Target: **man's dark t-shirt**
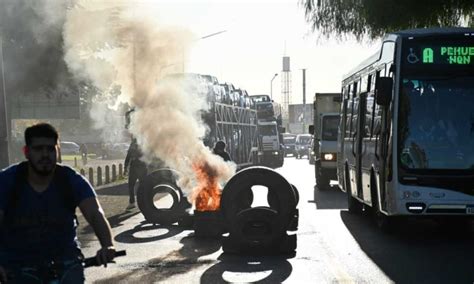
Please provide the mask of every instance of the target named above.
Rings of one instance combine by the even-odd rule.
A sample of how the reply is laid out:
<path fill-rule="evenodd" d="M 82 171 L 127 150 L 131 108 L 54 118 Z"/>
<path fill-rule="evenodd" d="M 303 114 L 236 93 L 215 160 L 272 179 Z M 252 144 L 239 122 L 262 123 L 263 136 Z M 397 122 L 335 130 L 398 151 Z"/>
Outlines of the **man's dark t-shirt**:
<path fill-rule="evenodd" d="M 38 193 L 26 182 L 20 187 L 15 186 L 15 181 L 18 165 L 14 165 L 0 172 L 0 209 L 6 214 L 0 232 L 0 264 L 33 263 L 40 260 L 61 258 L 66 259 L 74 258 L 80 253 L 79 244 L 76 233 L 77 223 L 75 216 L 64 199 L 61 190 L 71 190 L 73 202 L 76 208 L 83 199 L 97 196 L 89 182 L 71 168 L 64 166 L 64 173 L 71 188 L 59 188 L 57 183 L 52 182 L 44 192 Z M 17 205 L 12 207 L 10 195 L 13 190 L 18 190 L 21 188 Z"/>

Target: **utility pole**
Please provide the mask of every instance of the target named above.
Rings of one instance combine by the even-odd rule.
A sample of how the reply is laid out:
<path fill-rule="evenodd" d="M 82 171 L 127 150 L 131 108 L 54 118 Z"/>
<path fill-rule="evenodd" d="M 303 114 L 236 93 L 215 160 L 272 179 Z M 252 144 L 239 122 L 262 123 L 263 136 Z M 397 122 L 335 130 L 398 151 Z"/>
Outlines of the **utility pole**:
<path fill-rule="evenodd" d="M 306 69 L 302 69 L 303 73 L 303 81 L 302 79 L 303 85 L 303 133 L 305 133 L 306 129 L 306 123 L 305 125 L 306 115 Z"/>
<path fill-rule="evenodd" d="M 7 124 L 8 120 L 7 111 L 7 102 L 6 95 L 5 76 L 4 64 L 3 47 L 3 35 L 0 29 L 0 64 L 1 70 L 0 87 L 0 170 L 8 166 L 9 166 L 9 147 L 8 143 L 9 139 L 9 128 Z"/>

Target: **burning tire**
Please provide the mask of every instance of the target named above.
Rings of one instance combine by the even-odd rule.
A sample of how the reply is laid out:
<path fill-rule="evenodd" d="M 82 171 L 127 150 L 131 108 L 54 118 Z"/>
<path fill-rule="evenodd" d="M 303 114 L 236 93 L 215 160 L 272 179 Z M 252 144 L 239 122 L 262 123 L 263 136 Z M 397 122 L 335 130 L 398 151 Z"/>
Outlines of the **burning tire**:
<path fill-rule="evenodd" d="M 160 169 L 149 174 L 140 185 L 137 191 L 137 201 L 138 207 L 145 218 L 145 220 L 151 223 L 165 225 L 170 225 L 178 221 L 180 217 L 185 213 L 183 203 L 186 201 L 180 188 L 177 186 L 175 178 L 178 174 L 178 172 L 168 169 Z M 155 199 L 157 195 L 163 196 L 168 195 L 172 196 L 173 202 L 170 208 L 161 208 L 156 206 Z"/>

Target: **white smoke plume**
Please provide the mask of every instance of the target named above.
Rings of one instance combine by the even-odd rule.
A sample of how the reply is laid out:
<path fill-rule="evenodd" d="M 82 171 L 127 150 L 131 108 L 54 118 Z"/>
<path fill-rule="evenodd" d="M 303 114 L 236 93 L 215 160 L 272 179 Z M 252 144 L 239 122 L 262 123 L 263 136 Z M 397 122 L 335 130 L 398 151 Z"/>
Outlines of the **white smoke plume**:
<path fill-rule="evenodd" d="M 180 80 L 168 80 L 163 78 L 170 66 L 182 63 L 193 40 L 193 35 L 185 29 L 167 27 L 148 17 L 144 13 L 123 2 L 119 5 L 103 1 L 80 1 L 76 6 L 68 11 L 64 30 L 65 58 L 69 68 L 78 78 L 91 80 L 97 88 L 106 93 L 119 86 L 121 91 L 121 100 L 129 102 L 136 109 L 131 118 L 130 131 L 137 140 L 148 160 L 158 157 L 168 165 L 182 173 L 179 185 L 188 192 L 197 185 L 193 165 L 206 163 L 216 172 L 220 181 L 226 181 L 235 171 L 235 167 L 213 154 L 202 142 L 206 129 L 201 119 L 201 112 L 207 108 L 206 98 L 199 95 Z"/>

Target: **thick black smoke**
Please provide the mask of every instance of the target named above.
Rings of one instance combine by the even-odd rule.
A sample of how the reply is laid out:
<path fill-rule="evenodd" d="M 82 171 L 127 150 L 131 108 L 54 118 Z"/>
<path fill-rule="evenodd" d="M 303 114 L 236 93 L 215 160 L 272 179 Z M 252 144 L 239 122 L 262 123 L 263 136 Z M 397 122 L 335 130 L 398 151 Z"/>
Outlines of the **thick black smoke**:
<path fill-rule="evenodd" d="M 67 9 L 73 5 L 73 1 L 67 0 L 0 0 L 0 35 L 3 39 L 3 49 L 7 97 L 22 96 L 43 95 L 48 97 L 60 95 L 77 95 L 76 84 L 68 70 L 64 59 L 62 30 L 64 25 Z"/>

